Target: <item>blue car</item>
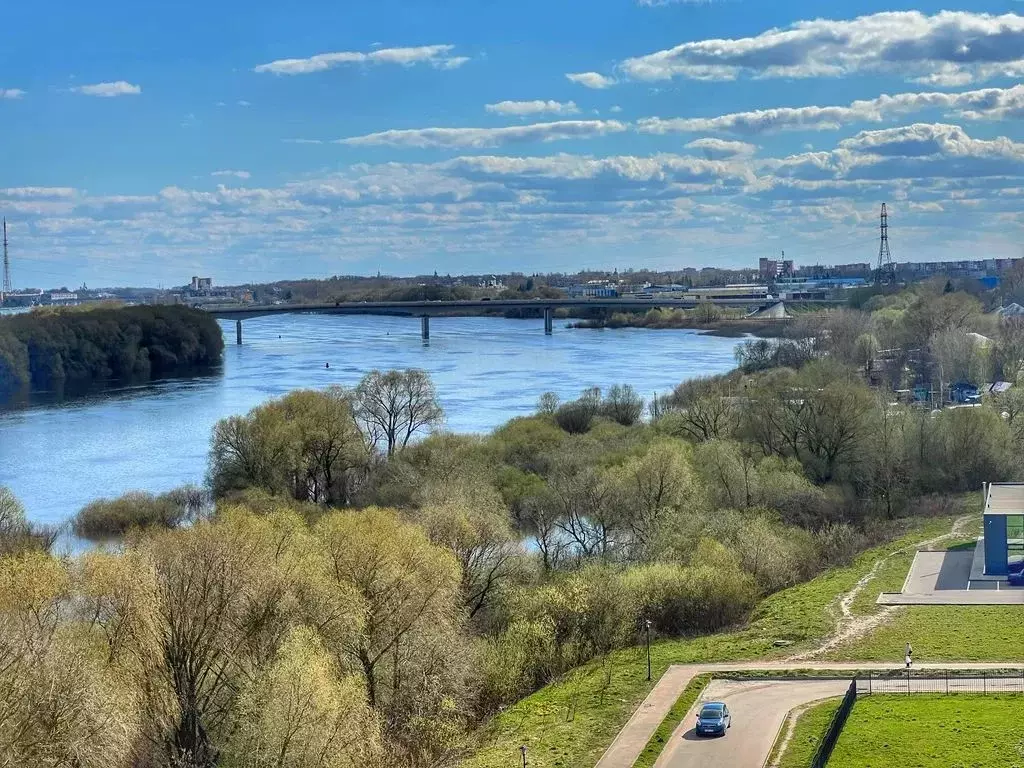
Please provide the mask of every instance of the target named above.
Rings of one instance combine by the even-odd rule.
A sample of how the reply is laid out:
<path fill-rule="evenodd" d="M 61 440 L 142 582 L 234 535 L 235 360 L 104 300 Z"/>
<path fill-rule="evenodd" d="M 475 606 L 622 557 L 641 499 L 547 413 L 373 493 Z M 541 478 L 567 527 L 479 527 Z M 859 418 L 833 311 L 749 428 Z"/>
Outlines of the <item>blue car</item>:
<path fill-rule="evenodd" d="M 726 704 L 721 702 L 706 702 L 702 706 L 697 716 L 697 722 L 695 731 L 698 736 L 705 735 L 724 735 L 731 724 L 731 715 Z"/>
<path fill-rule="evenodd" d="M 1024 561 L 1018 561 L 1016 562 L 1010 563 L 1008 571 L 1008 583 L 1012 586 L 1024 586 Z"/>

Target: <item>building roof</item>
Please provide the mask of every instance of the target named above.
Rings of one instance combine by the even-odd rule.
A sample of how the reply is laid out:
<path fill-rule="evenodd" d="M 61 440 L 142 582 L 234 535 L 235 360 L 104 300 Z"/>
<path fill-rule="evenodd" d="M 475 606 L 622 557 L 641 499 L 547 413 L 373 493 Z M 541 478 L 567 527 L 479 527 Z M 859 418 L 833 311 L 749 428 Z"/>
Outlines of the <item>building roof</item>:
<path fill-rule="evenodd" d="M 991 483 L 988 487 L 984 510 L 985 515 L 1019 515 L 1024 514 L 1024 483 Z"/>

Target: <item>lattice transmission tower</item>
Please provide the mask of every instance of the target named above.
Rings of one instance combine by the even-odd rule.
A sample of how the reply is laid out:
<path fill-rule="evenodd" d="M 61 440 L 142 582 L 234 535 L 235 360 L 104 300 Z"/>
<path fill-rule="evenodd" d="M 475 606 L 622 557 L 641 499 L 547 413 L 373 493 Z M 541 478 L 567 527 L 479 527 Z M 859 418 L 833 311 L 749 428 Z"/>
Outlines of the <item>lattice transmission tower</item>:
<path fill-rule="evenodd" d="M 889 247 L 888 232 L 888 225 L 886 204 L 882 202 L 880 217 L 880 242 L 876 280 L 876 284 L 896 283 L 895 267 Z"/>
<path fill-rule="evenodd" d="M 11 283 L 10 270 L 10 263 L 8 249 L 8 243 L 6 225 L 6 220 L 4 217 L 3 222 L 3 266 L 2 285 L 0 285 L 0 305 L 2 305 L 6 296 L 13 292 Z"/>

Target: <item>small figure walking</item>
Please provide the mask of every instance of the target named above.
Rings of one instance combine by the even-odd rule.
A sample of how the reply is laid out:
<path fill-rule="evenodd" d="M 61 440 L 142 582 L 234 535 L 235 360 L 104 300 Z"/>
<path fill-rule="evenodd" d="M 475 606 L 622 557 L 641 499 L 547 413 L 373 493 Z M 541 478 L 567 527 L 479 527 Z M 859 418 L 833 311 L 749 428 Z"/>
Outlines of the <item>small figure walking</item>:
<path fill-rule="evenodd" d="M 910 669 L 912 665 L 912 656 L 913 650 L 911 644 L 908 642 L 905 649 L 905 659 L 906 669 Z"/>

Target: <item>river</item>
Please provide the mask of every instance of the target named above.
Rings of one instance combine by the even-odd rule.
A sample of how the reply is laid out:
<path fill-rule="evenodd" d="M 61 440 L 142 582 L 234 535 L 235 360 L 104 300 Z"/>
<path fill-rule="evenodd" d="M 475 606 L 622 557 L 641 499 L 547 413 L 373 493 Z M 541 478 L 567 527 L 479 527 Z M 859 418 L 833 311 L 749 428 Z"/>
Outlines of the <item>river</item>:
<path fill-rule="evenodd" d="M 432 318 L 430 344 L 422 343 L 418 318 L 317 315 L 285 315 L 244 321 L 244 345 L 234 345 L 234 322 L 221 322 L 227 343 L 222 371 L 212 376 L 168 380 L 0 413 L 0 485 L 8 485 L 23 502 L 32 521 L 61 524 L 89 501 L 136 489 L 156 492 L 203 481 L 212 426 L 222 417 L 244 413 L 256 405 L 294 389 L 354 384 L 370 369 L 420 367 L 431 373 L 446 414 L 446 428 L 460 432 L 486 432 L 518 415 L 531 414 L 541 393 L 554 390 L 562 399 L 575 398 L 586 387 L 630 383 L 645 397 L 667 391 L 686 378 L 724 372 L 734 367 L 737 340 L 703 335 L 684 330 L 570 330 L 557 323 L 553 336 L 544 336 L 541 321 L 488 318 Z"/>

